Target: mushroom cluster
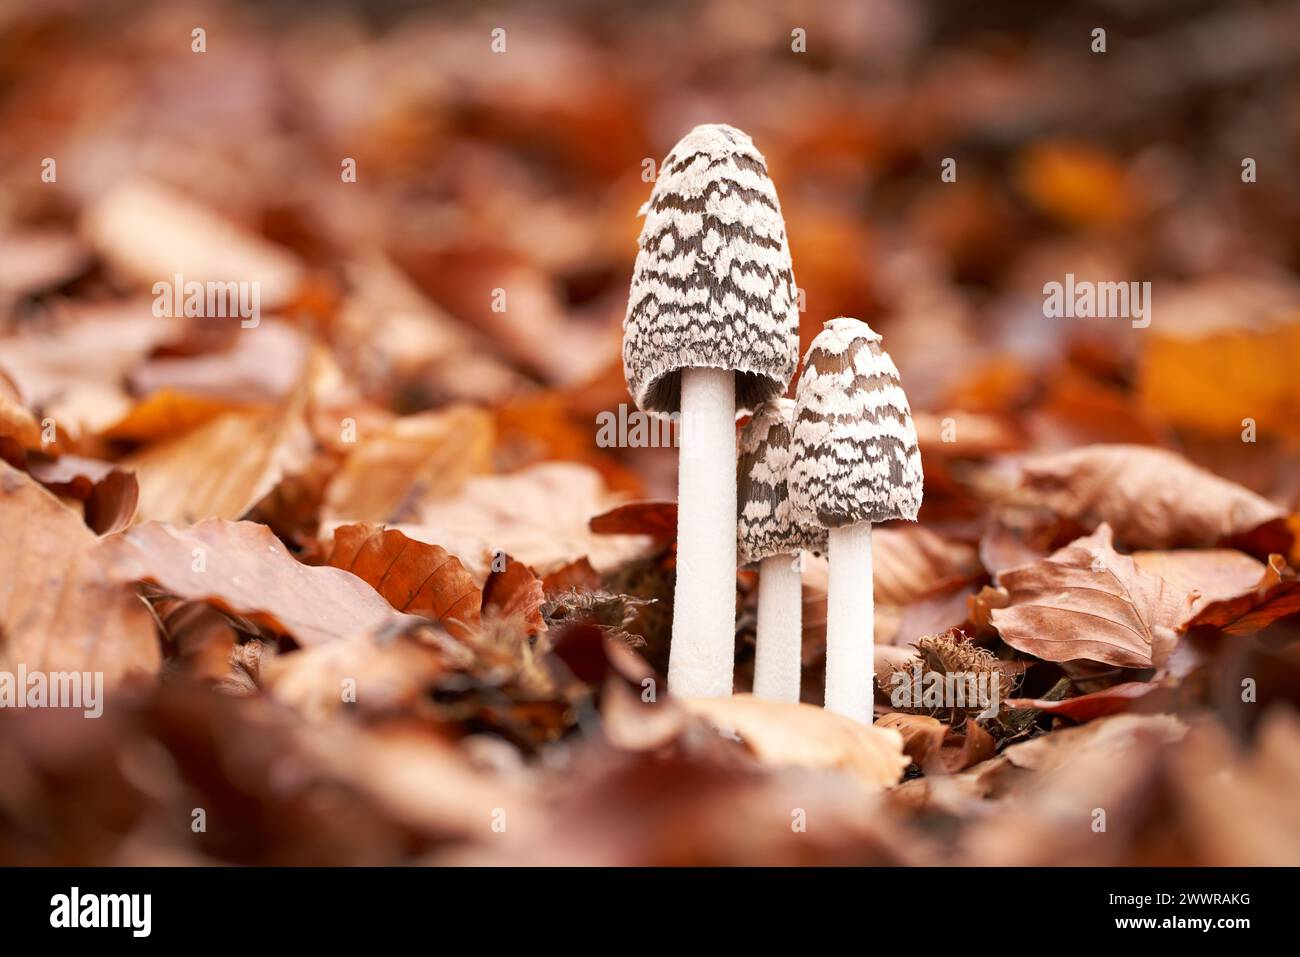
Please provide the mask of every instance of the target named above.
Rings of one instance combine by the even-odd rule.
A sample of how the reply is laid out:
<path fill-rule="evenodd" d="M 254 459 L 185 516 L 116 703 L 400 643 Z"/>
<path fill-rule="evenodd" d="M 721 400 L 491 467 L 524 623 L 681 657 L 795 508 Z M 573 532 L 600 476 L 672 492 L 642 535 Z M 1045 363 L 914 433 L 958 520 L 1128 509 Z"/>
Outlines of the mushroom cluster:
<path fill-rule="evenodd" d="M 830 555 L 825 707 L 870 723 L 873 697 L 872 523 L 896 519 L 915 520 L 924 486 L 916 434 L 895 366 L 871 328 L 855 319 L 833 318 L 811 344 L 793 402 L 785 397 L 798 362 L 797 292 L 781 209 L 764 160 L 747 135 L 728 125 L 695 127 L 666 157 L 646 205 L 624 326 L 624 370 L 631 394 L 642 411 L 679 418 L 677 569 L 668 680 L 671 693 L 683 697 L 722 697 L 732 692 L 735 649 L 735 574 L 738 561 L 760 563 L 759 605 L 754 689 L 756 696 L 799 701 L 802 634 L 801 558 L 804 550 Z M 754 413 L 737 437 L 737 411 Z"/>

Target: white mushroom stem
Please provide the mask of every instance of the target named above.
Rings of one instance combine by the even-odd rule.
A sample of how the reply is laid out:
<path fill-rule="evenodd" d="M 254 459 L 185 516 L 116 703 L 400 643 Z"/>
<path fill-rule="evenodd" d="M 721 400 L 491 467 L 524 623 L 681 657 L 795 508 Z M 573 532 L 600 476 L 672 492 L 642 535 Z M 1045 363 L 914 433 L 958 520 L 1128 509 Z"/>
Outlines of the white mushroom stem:
<path fill-rule="evenodd" d="M 802 626 L 802 579 L 798 554 L 781 554 L 762 559 L 760 566 L 754 693 L 756 697 L 796 702 L 800 699 Z"/>
<path fill-rule="evenodd" d="M 737 489 L 735 442 L 735 373 L 729 370 L 686 368 L 681 373 L 681 419 L 679 459 L 677 568 L 668 680 L 670 692 L 679 697 L 717 697 L 731 695 L 733 688 L 737 551 L 736 534 Z"/>
<path fill-rule="evenodd" d="M 868 724 L 872 722 L 874 695 L 874 616 L 871 523 L 864 523 L 830 529 L 828 550 L 829 564 L 825 698 L 825 708 Z"/>

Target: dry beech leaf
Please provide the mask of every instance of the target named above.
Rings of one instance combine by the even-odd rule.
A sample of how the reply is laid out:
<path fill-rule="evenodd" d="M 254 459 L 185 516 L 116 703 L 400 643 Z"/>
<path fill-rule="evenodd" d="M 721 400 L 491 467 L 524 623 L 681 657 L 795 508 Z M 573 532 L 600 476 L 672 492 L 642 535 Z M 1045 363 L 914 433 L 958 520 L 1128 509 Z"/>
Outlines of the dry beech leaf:
<path fill-rule="evenodd" d="M 29 451 L 41 451 L 41 427 L 32 412 L 23 405 L 18 388 L 0 368 L 0 438 L 12 439 L 22 449 Z"/>
<path fill-rule="evenodd" d="M 118 185 L 97 198 L 85 213 L 82 226 L 87 241 L 118 271 L 147 289 L 181 274 L 185 282 L 246 282 L 258 284 L 261 310 L 272 310 L 288 302 L 297 293 L 304 269 L 292 253 L 214 214 L 206 207 L 169 188 L 152 182 L 140 181 Z"/>
<path fill-rule="evenodd" d="M 628 751 L 655 751 L 676 741 L 685 730 L 689 720 L 685 713 L 670 700 L 648 703 L 620 676 L 612 675 L 606 679 L 601 697 L 601 718 L 605 739 L 615 748 Z"/>
<path fill-rule="evenodd" d="M 1012 451 L 1023 447 L 1023 439 L 1001 418 L 987 414 L 957 410 L 940 413 L 914 412 L 913 416 L 920 447 L 926 457 L 936 456 L 970 458 L 981 458 L 996 453 Z M 950 419 L 954 427 L 950 431 L 948 424 Z"/>
<path fill-rule="evenodd" d="M 996 752 L 996 743 L 992 736 L 976 721 L 968 720 L 964 727 L 964 734 L 958 735 L 950 734 L 940 755 L 941 766 L 946 771 L 952 773 L 963 771 L 994 756 Z"/>
<path fill-rule="evenodd" d="M 1253 750 L 1244 756 L 1225 732 L 1214 726 L 1195 726 L 1188 736 L 1191 746 L 1178 749 L 1172 757 L 1175 781 L 1181 798 L 1180 811 L 1188 834 L 1199 844 L 1206 859 L 1222 866 L 1293 867 L 1300 858 L 1300 803 L 1295 800 L 1300 787 L 1300 721 L 1293 710 L 1273 709 L 1263 717 Z"/>
<path fill-rule="evenodd" d="M 1061 729 L 1007 747 L 998 760 L 1006 762 L 1007 771 L 1001 775 L 1002 798 L 986 808 L 980 827 L 969 832 L 964 858 L 985 865 L 1044 865 L 1069 861 L 1081 864 L 1105 863 L 1132 858 L 1135 845 L 1150 837 L 1152 829 L 1161 826 L 1161 818 L 1145 811 L 1156 811 L 1160 772 L 1187 734 L 1187 727 L 1174 716 L 1119 714 L 1074 727 Z M 1108 829 L 1102 833 L 1091 827 L 1097 807 L 1108 809 Z"/>
<path fill-rule="evenodd" d="M 510 808 L 509 831 L 512 841 L 535 833 L 541 822 L 529 793 L 512 777 L 486 774 L 474 768 L 462 750 L 437 735 L 436 730 L 409 721 L 370 730 L 350 726 L 309 742 L 313 756 L 321 759 L 340 779 L 378 803 L 380 810 L 419 832 L 468 838 L 479 835 L 483 819 L 491 820 L 495 810 Z"/>
<path fill-rule="evenodd" d="M 470 476 L 488 471 L 491 464 L 492 420 L 489 413 L 466 406 L 408 416 L 396 420 L 376 434 L 358 436 L 358 441 L 327 488 L 321 522 L 377 522 L 387 524 L 416 521 L 424 504 L 457 494 Z"/>
<path fill-rule="evenodd" d="M 675 542 L 677 535 L 677 503 L 672 500 L 629 502 L 590 518 L 589 526 L 592 532 L 605 535 L 649 535 L 657 541 L 670 543 Z"/>
<path fill-rule="evenodd" d="M 1003 708 L 1014 710 L 1038 710 L 1084 722 L 1108 715 L 1136 710 L 1143 711 L 1167 710 L 1173 702 L 1170 686 L 1154 682 L 1124 682 L 1098 691 L 1060 700 L 1017 698 L 1004 699 Z"/>
<path fill-rule="evenodd" d="M 1236 595 L 1215 600 L 1202 606 L 1187 624 L 1188 628 L 1202 626 L 1217 628 L 1230 635 L 1246 635 L 1260 630 L 1280 619 L 1300 612 L 1300 580 L 1279 555 L 1273 555 L 1255 584 Z"/>
<path fill-rule="evenodd" d="M 897 730 L 862 724 L 848 717 L 808 704 L 768 700 L 742 694 L 727 698 L 685 699 L 678 702 L 685 710 L 705 719 L 723 731 L 738 734 L 761 762 L 772 766 L 844 770 L 873 791 L 891 787 L 899 782 L 910 760 L 903 752 L 903 739 Z"/>
<path fill-rule="evenodd" d="M 544 593 L 548 596 L 572 590 L 578 592 L 593 591 L 601 586 L 601 576 L 584 556 L 553 571 L 544 577 L 543 582 Z"/>
<path fill-rule="evenodd" d="M 148 300 L 109 307 L 84 308 L 73 311 L 54 328 L 35 330 L 6 338 L 0 354 L 0 367 L 18 388 L 22 404 L 40 418 L 53 418 L 60 432 L 77 438 L 106 429 L 126 415 L 134 404 L 125 387 L 127 375 L 151 350 L 178 334 L 177 320 L 153 317 Z"/>
<path fill-rule="evenodd" d="M 874 583 L 873 593 L 879 604 L 903 607 L 940 586 L 977 576 L 982 572 L 975 546 L 951 541 L 920 525 L 907 525 L 900 528 L 881 528 L 872 532 Z"/>
<path fill-rule="evenodd" d="M 948 733 L 948 726 L 936 718 L 930 716 L 893 712 L 879 717 L 875 722 L 875 727 L 895 729 L 902 736 L 904 753 L 919 767 L 925 769 L 939 752 Z"/>
<path fill-rule="evenodd" d="M 341 690 L 349 679 L 354 682 L 355 706 L 369 714 L 382 714 L 413 705 L 445 670 L 443 659 L 437 649 L 404 633 L 384 638 L 368 637 L 364 640 L 332 642 L 276 656 L 262 665 L 259 678 L 261 686 L 275 698 L 293 707 L 310 720 L 323 720 L 346 707 Z"/>
<path fill-rule="evenodd" d="M 332 337 L 339 355 L 346 357 L 349 369 L 367 395 L 378 398 L 391 395 L 403 388 L 421 388 L 456 401 L 497 402 L 525 388 L 525 378 L 493 357 L 476 349 L 473 340 L 455 319 L 427 299 L 405 275 L 381 255 L 348 265 L 346 271 L 352 291 L 340 306 Z"/>
<path fill-rule="evenodd" d="M 101 535 L 128 527 L 134 517 L 138 505 L 139 489 L 135 475 L 108 462 L 66 455 L 56 460 L 30 464 L 28 472 L 51 491 L 83 502 L 85 523 L 93 530 Z"/>
<path fill-rule="evenodd" d="M 1091 755 L 1101 755 L 1132 747 L 1143 741 L 1151 741 L 1166 744 L 1180 740 L 1186 732 L 1186 725 L 1173 715 L 1118 715 L 1100 718 L 1079 727 L 1062 729 L 1007 747 L 1002 754 L 1013 766 L 1027 770 L 1049 772 Z"/>
<path fill-rule="evenodd" d="M 482 609 L 484 619 L 491 619 L 519 632 L 532 636 L 547 630 L 541 609 L 545 596 L 543 583 L 528 566 L 505 555 L 505 569 L 490 572 L 482 593 Z"/>
<path fill-rule="evenodd" d="M 206 601 L 222 610 L 246 618 L 309 647 L 338 640 L 358 639 L 400 624 L 401 617 L 368 583 L 339 568 L 306 566 L 294 559 L 269 529 L 254 523 L 210 519 L 186 529 L 152 521 L 101 540 L 99 553 L 117 581 L 154 583 L 177 598 Z"/>
<path fill-rule="evenodd" d="M 218 399 L 161 389 L 134 404 L 116 421 L 102 429 L 98 434 L 102 439 L 154 443 L 186 433 L 227 413 L 241 411 L 229 399 Z"/>
<path fill-rule="evenodd" d="M 1112 527 L 1116 540 L 1129 549 L 1158 549 L 1180 547 L 1209 547 L 1251 539 L 1250 551 L 1288 551 L 1292 534 L 1285 528 L 1286 511 L 1248 489 L 1223 479 L 1166 450 L 1128 445 L 1096 445 L 1065 452 L 1029 457 L 1020 462 L 1019 498 L 1032 505 L 1042 505 L 1090 530 L 1105 522 Z"/>
<path fill-rule="evenodd" d="M 1048 508 L 1000 504 L 994 506 L 989 522 L 980 538 L 979 553 L 981 563 L 988 573 L 995 576 L 1006 569 L 1030 563 L 1045 557 L 1055 550 L 1087 532 L 1078 522 L 1057 516 Z"/>
<path fill-rule="evenodd" d="M 1138 566 L 1163 578 L 1167 583 L 1189 595 L 1194 594 L 1194 600 L 1188 612 L 1188 621 L 1209 604 L 1236 597 L 1254 589 L 1265 571 L 1264 563 L 1240 551 L 1226 549 L 1184 550 L 1134 552 L 1131 556 Z"/>
<path fill-rule="evenodd" d="M 476 582 L 460 562 L 443 548 L 408 538 L 399 531 L 366 524 L 343 525 L 335 530 L 332 549 L 327 559 L 329 565 L 349 571 L 371 585 L 398 611 L 425 616 L 440 623 L 453 635 L 463 640 L 470 638 L 479 625 L 482 595 Z"/>
<path fill-rule="evenodd" d="M 301 379 L 308 354 L 308 343 L 302 334 L 287 323 L 268 319 L 254 327 L 237 329 L 231 334 L 229 348 L 190 356 L 167 356 L 151 358 L 132 370 L 129 381 L 134 394 L 146 396 L 162 391 L 223 401 L 236 405 L 255 403 L 275 404 L 286 399 Z"/>
<path fill-rule="evenodd" d="M 0 653 L 10 669 L 20 663 L 35 671 L 102 671 L 109 687 L 131 673 L 156 674 L 161 659 L 152 616 L 135 591 L 110 579 L 106 562 L 92 550 L 98 539 L 79 517 L 28 476 L 0 462 Z"/>
<path fill-rule="evenodd" d="M 232 662 L 240 639 L 232 619 L 205 602 L 160 597 L 153 602 L 153 610 L 167 641 L 171 646 L 170 659 L 188 679 L 229 688 L 235 667 Z"/>
<path fill-rule="evenodd" d="M 1143 668 L 1159 665 L 1168 657 L 1177 641 L 1176 631 L 1186 618 L 1192 598 L 1113 549 L 1110 528 L 1104 524 L 1090 536 L 1079 539 L 1038 563 L 1006 571 L 998 577 L 1009 598 L 1008 607 L 992 609 L 991 620 L 1005 642 L 1018 650 L 1051 661 L 1067 661 L 1080 658 L 1122 667 Z"/>
<path fill-rule="evenodd" d="M 88 248 L 74 235 L 55 229 L 31 229 L 0 235 L 0 261 L 6 266 L 0 273 L 0 296 L 27 296 L 54 290 L 85 272 L 91 261 Z"/>
<path fill-rule="evenodd" d="M 284 412 L 271 414 L 251 412 L 225 414 L 183 435 L 148 447 L 123 460 L 122 465 L 135 471 L 140 485 L 139 518 L 185 524 L 212 517 L 234 519 L 244 517 L 286 474 L 304 466 L 310 438 L 295 404 Z"/>
<path fill-rule="evenodd" d="M 646 553 L 649 539 L 640 535 L 600 535 L 590 531 L 589 520 L 615 504 L 599 473 L 588 466 L 557 462 L 532 466 L 509 475 L 476 477 L 469 480 L 458 496 L 424 506 L 416 523 L 399 526 L 408 536 L 441 545 L 456 554 L 477 577 L 485 580 L 492 555 L 504 551 L 543 575 L 585 556 L 598 571 L 606 572 Z"/>
<path fill-rule="evenodd" d="M 895 712 L 878 717 L 875 726 L 895 729 L 902 735 L 904 751 L 915 765 L 928 773 L 948 774 L 962 771 L 993 756 L 996 750 L 996 743 L 990 734 L 975 720 L 966 720 L 963 734 L 954 733 L 948 725 L 931 716 Z"/>

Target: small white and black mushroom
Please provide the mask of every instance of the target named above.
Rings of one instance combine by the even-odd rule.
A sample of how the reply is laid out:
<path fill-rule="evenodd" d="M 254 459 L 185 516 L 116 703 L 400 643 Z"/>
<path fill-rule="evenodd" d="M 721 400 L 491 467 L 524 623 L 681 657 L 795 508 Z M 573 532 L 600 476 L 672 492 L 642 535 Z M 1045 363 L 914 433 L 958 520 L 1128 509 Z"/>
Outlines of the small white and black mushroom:
<path fill-rule="evenodd" d="M 763 158 L 747 135 L 727 125 L 697 126 L 667 154 L 646 205 L 624 324 L 624 367 L 631 394 L 642 411 L 680 416 L 677 568 L 668 688 L 679 697 L 707 697 L 731 694 L 734 664 L 736 537 L 736 411 L 753 407 L 786 391 L 798 361 L 798 316 L 791 260 L 778 199 Z"/>
<path fill-rule="evenodd" d="M 922 501 L 923 474 L 916 432 L 895 364 L 881 346 L 881 337 L 860 320 L 840 317 L 827 322 L 808 350 L 797 389 L 792 436 L 789 487 L 793 509 L 807 521 L 814 521 L 828 529 L 829 573 L 827 623 L 826 708 L 869 722 L 872 718 L 874 611 L 872 588 L 871 524 L 897 519 L 915 520 Z"/>
<path fill-rule="evenodd" d="M 794 400 L 779 397 L 759 406 L 739 438 L 737 546 L 741 563 L 758 562 L 760 567 L 754 686 L 756 697 L 799 701 L 802 661 L 802 551 L 822 552 L 826 549 L 827 533 L 824 528 L 799 520 L 789 499 L 787 481 L 791 460 L 791 428 Z"/>

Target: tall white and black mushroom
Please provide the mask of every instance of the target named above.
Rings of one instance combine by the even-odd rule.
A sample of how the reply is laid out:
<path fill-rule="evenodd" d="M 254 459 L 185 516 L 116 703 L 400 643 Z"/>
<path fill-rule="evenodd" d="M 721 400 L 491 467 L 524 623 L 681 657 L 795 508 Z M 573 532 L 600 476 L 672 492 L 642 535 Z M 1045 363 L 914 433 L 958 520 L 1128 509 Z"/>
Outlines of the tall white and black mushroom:
<path fill-rule="evenodd" d="M 757 697 L 798 702 L 800 698 L 802 627 L 802 551 L 823 552 L 827 544 L 826 529 L 799 520 L 789 499 L 787 481 L 791 460 L 791 428 L 794 400 L 780 398 L 763 403 L 743 430 L 739 442 L 737 547 L 741 563 L 758 562 L 760 567 L 754 693 Z"/>
<path fill-rule="evenodd" d="M 632 395 L 642 411 L 680 415 L 678 560 L 668 688 L 681 697 L 725 696 L 732 692 L 734 661 L 736 541 L 736 410 L 753 408 L 786 390 L 798 361 L 798 318 L 792 266 L 778 199 L 763 158 L 747 135 L 727 125 L 704 125 L 691 130 L 664 159 L 650 198 L 641 211 L 645 215 L 624 324 L 624 369 Z"/>
<path fill-rule="evenodd" d="M 916 432 L 894 362 L 881 347 L 881 337 L 860 320 L 838 317 L 826 323 L 809 348 L 797 390 L 791 448 L 790 495 L 797 513 L 829 529 L 829 573 L 827 623 L 826 708 L 869 723 L 873 714 L 874 630 L 871 524 L 896 519 L 915 520 L 922 501 L 923 474 Z"/>

